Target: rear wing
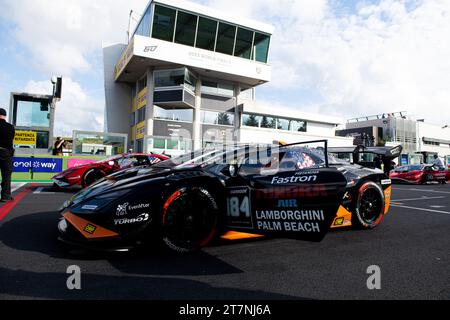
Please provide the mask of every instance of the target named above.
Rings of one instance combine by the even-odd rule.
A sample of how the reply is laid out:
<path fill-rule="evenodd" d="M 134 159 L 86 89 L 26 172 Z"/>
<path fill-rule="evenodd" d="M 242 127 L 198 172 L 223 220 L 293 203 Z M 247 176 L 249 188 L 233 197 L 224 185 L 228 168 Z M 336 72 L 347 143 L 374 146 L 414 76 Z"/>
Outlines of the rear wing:
<path fill-rule="evenodd" d="M 332 147 L 328 148 L 328 152 L 332 153 L 343 154 L 352 154 L 356 155 L 360 153 L 369 153 L 381 156 L 385 159 L 391 160 L 396 158 L 400 156 L 404 148 L 400 145 L 393 147 L 367 147 L 360 145 L 356 146 L 346 147 Z"/>
<path fill-rule="evenodd" d="M 364 152 L 371 153 L 382 156 L 383 158 L 387 159 L 392 160 L 400 156 L 404 148 L 400 145 L 397 146 L 393 147 L 367 147 Z"/>

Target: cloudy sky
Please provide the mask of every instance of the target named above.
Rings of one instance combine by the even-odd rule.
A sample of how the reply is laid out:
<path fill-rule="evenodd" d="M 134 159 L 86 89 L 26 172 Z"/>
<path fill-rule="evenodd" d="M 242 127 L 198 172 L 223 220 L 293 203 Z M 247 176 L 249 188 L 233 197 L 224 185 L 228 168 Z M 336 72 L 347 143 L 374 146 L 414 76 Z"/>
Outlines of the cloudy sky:
<path fill-rule="evenodd" d="M 273 66 L 272 82 L 260 87 L 256 93 L 259 104 L 292 108 L 308 112 L 318 112 L 348 118 L 385 112 L 408 111 L 410 115 L 439 125 L 450 124 L 450 0 L 401 1 L 387 0 L 277 0 L 193 0 L 234 14 L 257 19 L 275 26 L 269 63 Z M 144 10 L 148 0 L 0 0 L 0 105 L 9 106 L 9 91 L 22 91 L 45 93 L 51 91 L 50 76 L 56 74 L 64 76 L 63 99 L 57 106 L 57 135 L 71 135 L 73 129 L 102 130 L 104 106 L 103 71 L 101 51 L 102 43 L 125 42 L 129 11 L 134 10 L 136 16 Z M 234 2 L 240 5 L 229 5 Z"/>

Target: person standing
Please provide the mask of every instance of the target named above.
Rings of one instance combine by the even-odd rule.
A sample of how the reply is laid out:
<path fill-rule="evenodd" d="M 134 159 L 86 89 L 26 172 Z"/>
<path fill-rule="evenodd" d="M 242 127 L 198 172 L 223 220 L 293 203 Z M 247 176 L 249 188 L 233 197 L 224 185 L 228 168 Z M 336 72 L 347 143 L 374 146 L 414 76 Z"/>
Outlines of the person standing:
<path fill-rule="evenodd" d="M 433 166 L 437 168 L 437 169 L 441 171 L 444 170 L 445 170 L 445 168 L 443 160 L 436 154 L 434 156 Z"/>
<path fill-rule="evenodd" d="M 0 108 L 0 165 L 2 181 L 1 182 L 1 202 L 13 201 L 14 200 L 11 194 L 11 178 L 13 170 L 13 160 L 12 160 L 14 153 L 13 142 L 15 135 L 15 130 L 14 126 L 6 122 L 7 113 L 5 109 Z"/>
<path fill-rule="evenodd" d="M 57 137 L 57 139 L 54 145 L 53 151 L 53 155 L 59 156 L 63 156 L 63 149 L 66 145 L 66 141 L 60 137 Z"/>

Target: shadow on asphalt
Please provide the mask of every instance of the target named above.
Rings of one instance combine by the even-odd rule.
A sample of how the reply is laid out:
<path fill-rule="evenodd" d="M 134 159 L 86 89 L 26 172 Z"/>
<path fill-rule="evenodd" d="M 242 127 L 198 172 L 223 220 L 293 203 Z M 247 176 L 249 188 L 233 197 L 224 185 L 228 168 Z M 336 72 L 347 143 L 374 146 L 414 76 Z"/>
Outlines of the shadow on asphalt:
<path fill-rule="evenodd" d="M 143 248 L 127 252 L 94 252 L 70 248 L 57 240 L 59 233 L 56 226 L 58 219 L 58 214 L 54 212 L 46 212 L 21 216 L 4 223 L 1 227 L 0 236 L 0 242 L 15 250 L 41 253 L 53 258 L 74 261 L 94 261 L 106 260 L 114 267 L 123 273 L 132 274 L 155 275 L 201 275 L 236 274 L 242 271 L 202 251 L 187 255 L 182 255 L 166 251 L 156 247 Z"/>
<path fill-rule="evenodd" d="M 141 300 L 145 299 L 158 300 L 217 300 L 221 299 L 232 300 L 302 300 L 302 298 L 256 290 L 246 290 L 231 288 L 213 287 L 207 284 L 194 280 L 174 278 L 161 278 L 137 276 L 117 276 L 81 273 L 81 290 L 68 290 L 66 284 L 69 275 L 64 273 L 41 273 L 19 270 L 0 268 L 0 293 L 11 296 L 30 297 L 37 299 L 81 299 L 85 300 L 124 299 Z"/>

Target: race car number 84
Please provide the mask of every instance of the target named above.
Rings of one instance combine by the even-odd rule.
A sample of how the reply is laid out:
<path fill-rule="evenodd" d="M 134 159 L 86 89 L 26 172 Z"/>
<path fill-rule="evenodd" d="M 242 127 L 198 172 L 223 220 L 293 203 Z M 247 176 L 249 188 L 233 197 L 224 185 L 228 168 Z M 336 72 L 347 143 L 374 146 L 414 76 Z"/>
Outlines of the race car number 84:
<path fill-rule="evenodd" d="M 247 218 L 251 217 L 250 216 L 249 196 L 246 196 L 241 199 L 237 196 L 234 197 L 230 197 L 228 200 L 228 215 L 231 217 L 240 217 L 243 215 Z"/>

